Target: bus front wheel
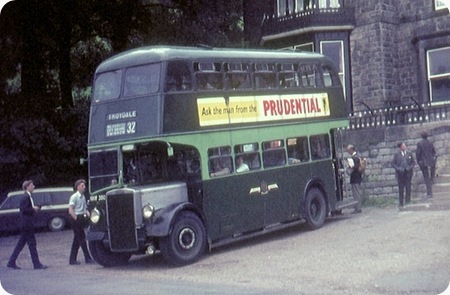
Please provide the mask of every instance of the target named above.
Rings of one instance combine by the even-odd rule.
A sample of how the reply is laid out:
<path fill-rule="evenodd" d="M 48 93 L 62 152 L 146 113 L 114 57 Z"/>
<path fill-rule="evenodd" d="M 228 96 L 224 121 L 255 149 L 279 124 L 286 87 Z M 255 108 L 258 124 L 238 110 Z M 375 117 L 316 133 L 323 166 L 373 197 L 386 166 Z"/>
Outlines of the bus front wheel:
<path fill-rule="evenodd" d="M 162 238 L 160 242 L 161 253 L 167 262 L 177 266 L 185 265 L 193 262 L 200 258 L 206 248 L 206 231 L 202 221 L 198 216 L 191 212 L 182 212 L 176 219 L 171 231 L 168 236 Z"/>
<path fill-rule="evenodd" d="M 307 225 L 309 229 L 314 230 L 320 228 L 324 223 L 326 216 L 326 205 L 325 198 L 323 192 L 317 188 L 313 188 L 308 191 L 306 198 L 305 205 L 305 217 Z"/>
<path fill-rule="evenodd" d="M 131 253 L 114 253 L 108 248 L 104 245 L 103 241 L 99 240 L 95 240 L 93 241 L 89 241 L 89 249 L 93 259 L 99 264 L 105 267 L 112 267 L 122 265 L 127 263 L 131 257 Z"/>

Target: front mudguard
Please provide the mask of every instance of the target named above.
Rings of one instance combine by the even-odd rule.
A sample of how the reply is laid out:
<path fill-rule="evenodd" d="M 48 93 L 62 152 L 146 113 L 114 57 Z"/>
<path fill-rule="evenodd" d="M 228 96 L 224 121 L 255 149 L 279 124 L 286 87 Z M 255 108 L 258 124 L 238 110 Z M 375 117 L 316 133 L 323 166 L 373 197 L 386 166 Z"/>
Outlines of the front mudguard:
<path fill-rule="evenodd" d="M 146 225 L 146 232 L 147 236 L 156 237 L 160 237 L 167 236 L 170 232 L 171 226 L 178 213 L 185 210 L 194 212 L 204 221 L 204 217 L 202 213 L 191 203 L 177 203 L 166 207 L 156 212 L 154 217 L 152 221 Z"/>

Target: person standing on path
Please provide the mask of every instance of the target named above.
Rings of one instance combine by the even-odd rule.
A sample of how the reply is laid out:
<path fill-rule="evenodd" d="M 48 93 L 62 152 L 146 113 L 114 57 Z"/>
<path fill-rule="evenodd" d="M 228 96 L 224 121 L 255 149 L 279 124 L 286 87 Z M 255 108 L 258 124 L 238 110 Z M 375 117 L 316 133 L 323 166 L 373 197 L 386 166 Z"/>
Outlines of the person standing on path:
<path fill-rule="evenodd" d="M 72 227 L 74 235 L 69 261 L 69 265 L 78 265 L 81 263 L 77 261 L 77 256 L 79 248 L 81 247 L 84 254 L 86 264 L 87 263 L 94 263 L 89 253 L 87 246 L 84 230 L 90 216 L 89 212 L 87 209 L 87 203 L 84 194 L 86 188 L 86 184 L 85 180 L 81 179 L 76 181 L 74 187 L 76 191 L 70 198 L 69 205 L 69 213 L 72 219 Z"/>
<path fill-rule="evenodd" d="M 436 158 L 436 152 L 434 147 L 432 143 L 428 139 L 428 133 L 424 130 L 421 134 L 422 140 L 418 142 L 416 152 L 416 158 L 423 175 L 424 180 L 426 187 L 427 192 L 423 199 L 432 198 L 432 184 L 434 180 L 435 166 Z"/>
<path fill-rule="evenodd" d="M 20 211 L 21 233 L 20 238 L 6 266 L 13 269 L 21 269 L 16 265 L 16 261 L 20 253 L 26 244 L 28 244 L 29 249 L 34 269 L 46 269 L 47 267 L 40 262 L 37 250 L 36 243 L 34 224 L 34 215 L 40 211 L 40 207 L 34 205 L 34 201 L 32 197 L 32 193 L 35 187 L 32 180 L 25 180 L 22 186 L 25 192 L 24 195 L 20 201 Z"/>
<path fill-rule="evenodd" d="M 350 171 L 350 182 L 352 191 L 352 195 L 353 199 L 358 202 L 356 203 L 355 210 L 351 213 L 356 214 L 362 212 L 361 207 L 361 189 L 362 175 L 359 171 L 360 159 L 358 155 L 354 146 L 350 144 L 347 147 L 347 151 L 351 156 L 348 160 L 348 168 Z"/>
<path fill-rule="evenodd" d="M 415 163 L 411 152 L 407 150 L 406 143 L 402 142 L 397 145 L 400 150 L 394 154 L 392 165 L 396 172 L 396 177 L 398 182 L 399 190 L 399 208 L 402 208 L 406 204 L 411 203 L 411 181 L 413 174 L 413 168 Z M 406 191 L 406 197 L 405 194 L 405 189 Z"/>

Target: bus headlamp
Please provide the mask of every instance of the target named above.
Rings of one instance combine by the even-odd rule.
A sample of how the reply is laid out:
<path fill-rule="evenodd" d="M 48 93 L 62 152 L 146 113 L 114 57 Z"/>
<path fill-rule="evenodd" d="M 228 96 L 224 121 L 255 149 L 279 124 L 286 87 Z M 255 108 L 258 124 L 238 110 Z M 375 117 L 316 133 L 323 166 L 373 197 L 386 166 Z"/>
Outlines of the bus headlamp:
<path fill-rule="evenodd" d="M 144 219 L 151 219 L 153 215 L 155 210 L 153 206 L 149 205 L 145 205 L 142 210 L 143 210 L 143 215 Z"/>
<path fill-rule="evenodd" d="M 101 212 L 96 208 L 94 208 L 91 212 L 90 216 L 90 220 L 92 224 L 97 224 L 99 221 L 101 216 Z"/>

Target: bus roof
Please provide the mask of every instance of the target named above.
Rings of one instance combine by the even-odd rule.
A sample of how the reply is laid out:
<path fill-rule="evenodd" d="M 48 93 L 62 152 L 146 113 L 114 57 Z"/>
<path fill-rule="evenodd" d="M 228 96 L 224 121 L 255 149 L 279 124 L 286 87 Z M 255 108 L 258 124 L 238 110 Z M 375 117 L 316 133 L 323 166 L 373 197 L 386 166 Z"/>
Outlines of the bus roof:
<path fill-rule="evenodd" d="M 313 59 L 311 60 L 324 59 L 328 60 L 322 55 L 317 53 L 300 51 L 288 51 L 290 50 L 281 51 L 257 49 L 243 49 L 221 48 L 193 47 L 184 47 L 151 46 L 133 49 L 126 51 L 111 57 L 102 62 L 97 68 L 96 73 L 114 70 L 126 67 L 154 62 L 167 60 L 188 59 L 200 60 L 203 59 L 211 59 L 224 60 L 237 58 L 251 60 L 256 59 L 281 60 L 285 58 L 289 60 L 300 58 L 303 60 Z"/>

